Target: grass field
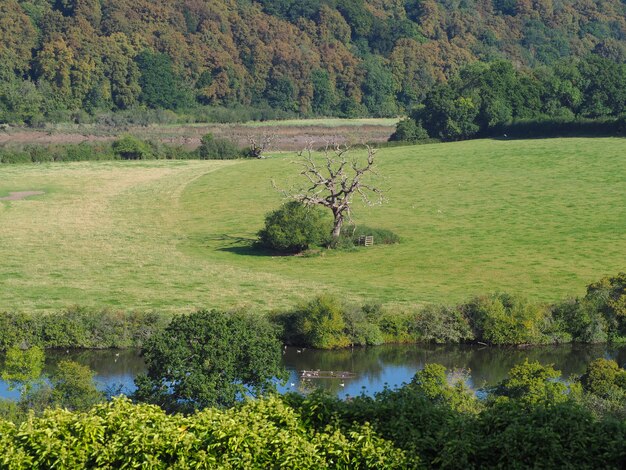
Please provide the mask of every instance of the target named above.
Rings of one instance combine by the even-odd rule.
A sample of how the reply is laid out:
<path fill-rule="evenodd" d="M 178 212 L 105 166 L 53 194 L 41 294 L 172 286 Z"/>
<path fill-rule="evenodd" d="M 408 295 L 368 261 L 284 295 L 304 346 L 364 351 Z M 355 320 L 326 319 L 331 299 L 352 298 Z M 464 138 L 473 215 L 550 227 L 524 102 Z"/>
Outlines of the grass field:
<path fill-rule="evenodd" d="M 357 204 L 354 212 L 357 223 L 395 230 L 403 239 L 403 244 L 324 253 L 311 257 L 266 257 L 248 248 L 268 211 L 280 205 L 280 196 L 271 188 L 270 179 L 286 184 L 298 169 L 289 162 L 296 157 L 289 153 L 265 160 L 217 162 L 209 161 L 103 162 L 0 166 L 0 197 L 15 191 L 42 191 L 46 194 L 16 201 L 0 201 L 0 309 L 55 310 L 72 304 L 181 311 L 199 307 L 258 307 L 264 309 L 284 307 L 327 291 L 358 301 L 408 304 L 430 302 L 456 302 L 477 294 L 500 290 L 521 293 L 535 299 L 549 301 L 584 293 L 585 285 L 597 278 L 626 269 L 626 140 L 606 138 L 511 141 L 487 140 L 383 149 L 379 151 L 379 173 L 386 178 L 381 184 L 389 189 L 387 205 L 368 209 Z"/>

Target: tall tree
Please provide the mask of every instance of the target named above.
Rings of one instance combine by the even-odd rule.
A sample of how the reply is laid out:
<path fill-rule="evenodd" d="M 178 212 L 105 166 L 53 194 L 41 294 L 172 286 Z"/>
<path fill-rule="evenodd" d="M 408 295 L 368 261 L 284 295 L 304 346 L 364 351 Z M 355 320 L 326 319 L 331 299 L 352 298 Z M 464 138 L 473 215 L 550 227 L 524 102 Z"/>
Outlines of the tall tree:
<path fill-rule="evenodd" d="M 188 315 L 177 316 L 163 332 L 151 338 L 143 349 L 148 374 L 136 378 L 137 389 L 135 399 L 160 405 L 167 410 L 189 412 L 209 406 L 230 406 L 247 393 L 259 394 L 275 389 L 275 378 L 285 379 L 281 361 L 281 347 L 273 327 L 265 317 L 249 314 L 202 310 Z"/>
<path fill-rule="evenodd" d="M 299 154 L 300 160 L 294 163 L 303 166 L 300 174 L 309 182 L 309 186 L 298 190 L 282 191 L 285 196 L 307 205 L 327 207 L 332 213 L 333 219 L 332 235 L 334 243 L 338 241 L 345 221 L 352 218 L 352 205 L 355 194 L 359 196 L 366 205 L 382 204 L 384 200 L 383 191 L 368 181 L 375 172 L 375 150 L 368 146 L 366 163 L 360 165 L 356 159 L 348 160 L 347 155 L 348 147 L 336 146 L 332 149 L 327 146 L 324 152 L 324 164 L 320 164 L 316 161 L 310 148 Z"/>

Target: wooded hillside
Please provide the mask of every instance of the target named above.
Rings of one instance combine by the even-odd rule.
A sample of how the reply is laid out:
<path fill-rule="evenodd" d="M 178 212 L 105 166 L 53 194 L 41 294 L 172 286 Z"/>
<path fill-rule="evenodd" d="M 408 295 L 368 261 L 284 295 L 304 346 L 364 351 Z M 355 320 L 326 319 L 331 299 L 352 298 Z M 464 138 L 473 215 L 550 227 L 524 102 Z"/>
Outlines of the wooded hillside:
<path fill-rule="evenodd" d="M 564 58 L 585 56 L 591 53 L 619 62 L 626 60 L 626 2 L 620 0 L 149 0 L 5 0 L 0 3 L 0 122 L 25 122 L 30 124 L 47 120 L 60 120 L 81 109 L 89 113 L 145 106 L 157 109 L 183 109 L 200 105 L 269 108 L 302 115 L 395 116 L 422 99 L 433 85 L 447 80 L 464 65 L 476 61 L 510 60 L 516 68 L 552 65 Z"/>

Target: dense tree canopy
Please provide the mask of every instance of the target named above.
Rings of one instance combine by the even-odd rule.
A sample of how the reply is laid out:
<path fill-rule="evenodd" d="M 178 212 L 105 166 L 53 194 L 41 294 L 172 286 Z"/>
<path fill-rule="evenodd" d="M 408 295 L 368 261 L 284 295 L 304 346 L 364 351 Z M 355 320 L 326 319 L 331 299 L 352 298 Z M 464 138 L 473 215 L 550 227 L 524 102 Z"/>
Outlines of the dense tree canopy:
<path fill-rule="evenodd" d="M 626 55 L 626 5 L 623 1 L 553 0 L 305 0 L 246 0 L 4 0 L 0 6 L 0 122 L 36 122 L 59 119 L 83 109 L 92 112 L 132 108 L 140 105 L 171 109 L 199 104 L 218 106 L 270 106 L 286 112 L 326 115 L 390 115 L 403 112 L 423 98 L 434 85 L 444 83 L 465 65 L 507 58 L 518 69 L 554 64 L 563 58 L 583 57 L 591 53 L 614 64 L 587 60 L 587 68 L 579 70 L 593 79 L 579 83 L 565 72 L 553 74 L 565 87 L 556 86 L 562 99 L 568 100 L 567 81 L 588 90 L 583 106 L 590 115 L 623 112 L 623 90 L 613 85 Z M 503 117 L 516 110 L 490 96 L 480 111 Z"/>
<path fill-rule="evenodd" d="M 192 314 L 175 317 L 164 331 L 152 337 L 142 350 L 147 366 L 147 374 L 136 379 L 137 389 L 135 396 L 139 400 L 157 404 L 170 411 L 191 411 L 209 406 L 230 406 L 247 393 L 257 394 L 274 389 L 274 378 L 282 378 L 281 347 L 274 329 L 266 318 L 242 313 L 229 313 L 203 310 Z"/>

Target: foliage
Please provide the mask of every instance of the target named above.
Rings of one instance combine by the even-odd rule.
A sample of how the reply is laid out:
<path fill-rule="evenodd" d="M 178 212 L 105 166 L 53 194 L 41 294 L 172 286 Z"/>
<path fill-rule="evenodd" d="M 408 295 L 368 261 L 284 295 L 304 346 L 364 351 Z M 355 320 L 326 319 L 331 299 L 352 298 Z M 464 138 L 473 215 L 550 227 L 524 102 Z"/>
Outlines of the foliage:
<path fill-rule="evenodd" d="M 96 310 L 78 307 L 73 307 L 62 311 L 44 315 L 9 312 L 0 313 L 0 351 L 10 349 L 13 345 L 36 346 L 43 348 L 138 348 L 157 331 L 161 331 L 170 320 L 170 315 L 153 312 L 126 312 L 110 310 Z"/>
<path fill-rule="evenodd" d="M 417 312 L 411 326 L 415 337 L 424 342 L 432 342 L 440 344 L 457 343 L 472 340 L 473 334 L 468 321 L 459 309 L 443 306 L 433 305 L 424 307 Z"/>
<path fill-rule="evenodd" d="M 333 397 L 317 394 L 304 397 L 289 395 L 285 398 L 298 410 L 307 424 L 320 429 L 331 423 L 369 422 L 379 435 L 389 440 L 409 454 L 419 456 L 422 465 L 429 468 L 522 468 L 530 466 L 593 468 L 619 468 L 626 457 L 621 439 L 626 435 L 626 423 L 614 420 L 595 418 L 590 411 L 563 394 L 564 384 L 553 385 L 549 377 L 561 375 L 551 369 L 526 363 L 511 371 L 511 379 L 503 385 L 511 397 L 480 401 L 466 390 L 461 380 L 450 384 L 450 378 L 444 366 L 429 364 L 418 372 L 410 384 L 395 390 L 386 390 L 372 397 L 362 396 L 343 402 Z"/>
<path fill-rule="evenodd" d="M 410 143 L 414 143 L 423 140 L 428 139 L 429 135 L 419 122 L 414 119 L 405 118 L 405 119 L 400 120 L 396 126 L 396 130 L 389 138 L 390 141 L 402 141 Z"/>
<path fill-rule="evenodd" d="M 174 73 L 171 60 L 168 55 L 161 53 L 156 53 L 149 50 L 145 50 L 138 54 L 135 59 L 141 75 L 139 79 L 139 84 L 141 88 L 141 93 L 138 98 L 148 106 L 152 108 L 173 109 L 182 108 L 188 105 L 190 98 L 185 92 L 179 78 Z"/>
<path fill-rule="evenodd" d="M 510 62 L 501 60 L 488 63 L 476 63 L 465 66 L 446 83 L 430 89 L 413 112 L 409 121 L 400 121 L 392 139 L 414 141 L 423 127 L 429 136 L 449 140 L 458 140 L 481 136 L 498 136 L 525 137 L 571 135 L 623 135 L 618 120 L 624 111 L 622 104 L 626 95 L 626 82 L 624 78 L 624 65 L 593 54 L 576 61 L 561 61 L 550 67 L 543 67 L 528 71 L 516 70 Z"/>
<path fill-rule="evenodd" d="M 391 245 L 392 244 L 400 243 L 400 238 L 397 234 L 390 230 L 381 228 L 374 228 L 366 226 L 358 225 L 359 226 L 347 227 L 344 231 L 343 237 L 349 238 L 349 240 L 354 245 L 358 245 L 359 238 L 363 236 L 373 236 L 375 244 Z"/>
<path fill-rule="evenodd" d="M 549 366 L 543 366 L 538 362 L 529 363 L 527 358 L 524 363 L 515 367 L 510 370 L 508 378 L 503 381 L 493 392 L 495 396 L 499 396 L 506 397 L 517 400 L 526 405 L 550 404 L 551 405 L 567 401 L 567 388 L 565 384 L 559 381 L 560 373 Z"/>
<path fill-rule="evenodd" d="M 144 160 L 153 158 L 152 150 L 147 143 L 131 135 L 125 135 L 113 142 L 112 148 L 115 155 L 124 160 Z"/>
<path fill-rule="evenodd" d="M 308 206 L 297 201 L 290 201 L 285 203 L 278 209 L 267 214 L 265 218 L 265 227 L 258 234 L 260 244 L 264 247 L 281 252 L 290 253 L 297 253 L 308 249 L 313 246 L 319 246 L 327 243 L 331 227 L 329 222 L 324 213 L 318 206 Z"/>
<path fill-rule="evenodd" d="M 397 115 L 419 101 L 435 85 L 445 83 L 465 65 L 480 61 L 507 60 L 522 69 L 592 56 L 584 72 L 585 99 L 579 104 L 586 114 L 598 115 L 623 109 L 623 80 L 620 76 L 624 45 L 623 5 L 620 0 L 598 2 L 540 2 L 501 0 L 495 2 L 433 1 L 384 2 L 371 0 L 249 1 L 180 2 L 118 1 L 26 1 L 6 0 L 0 13 L 0 122 L 39 124 L 46 121 L 69 120 L 75 112 L 85 111 L 93 115 L 132 110 L 140 106 L 184 112 L 198 106 L 271 108 L 273 112 L 343 116 L 356 115 Z M 480 111 L 498 119 L 507 117 L 513 109 L 499 95 L 498 82 L 491 82 Z M 472 131 L 458 115 L 447 128 L 459 136 Z M 518 94 L 534 97 L 521 86 Z"/>
<path fill-rule="evenodd" d="M 597 359 L 589 364 L 585 373 L 581 378 L 581 383 L 585 391 L 604 398 L 622 399 L 626 398 L 626 371 L 618 366 L 615 361 L 604 359 Z"/>
<path fill-rule="evenodd" d="M 447 376 L 447 370 L 444 366 L 437 364 L 426 364 L 423 369 L 417 372 L 411 382 L 410 387 L 433 403 L 449 406 L 453 411 L 474 413 L 480 409 L 480 405 L 477 401 L 472 392 L 465 383 L 467 377 L 464 375 L 455 378 L 451 375 Z M 452 383 L 449 382 L 452 377 L 454 379 Z"/>
<path fill-rule="evenodd" d="M 221 160 L 230 159 L 234 159 L 242 157 L 242 151 L 237 146 L 227 139 L 216 138 L 211 134 L 207 134 L 202 137 L 200 146 L 198 147 L 197 152 L 200 159 L 216 159 Z"/>
<path fill-rule="evenodd" d="M 543 306 L 534 304 L 520 297 L 503 294 L 494 294 L 490 296 L 479 297 L 461 307 L 474 331 L 474 337 L 494 345 L 511 344 L 537 344 L 545 341 L 543 330 L 546 324 L 547 314 Z"/>
<path fill-rule="evenodd" d="M 595 304 L 596 308 L 603 314 L 607 325 L 607 332 L 609 336 L 617 334 L 622 335 L 626 335 L 626 273 L 622 272 L 615 276 L 602 278 L 597 282 L 590 284 L 587 288 L 587 293 L 584 300 Z"/>
<path fill-rule="evenodd" d="M 57 406 L 66 409 L 83 411 L 87 410 L 96 404 L 104 400 L 104 394 L 97 390 L 94 381 L 94 372 L 87 367 L 72 361 L 60 361 L 55 372 L 50 376 L 50 385 L 52 389 L 51 397 L 53 406 Z"/>
<path fill-rule="evenodd" d="M 10 387 L 14 388 L 19 387 L 22 393 L 27 393 L 32 389 L 34 382 L 40 378 L 44 364 L 45 355 L 42 349 L 36 346 L 24 349 L 15 346 L 8 349 L 6 353 L 4 368 L 1 375 L 3 380 L 9 383 Z"/>
<path fill-rule="evenodd" d="M 18 427 L 5 421 L 0 423 L 0 445 L 3 449 L 0 464 L 3 468 L 74 468 L 97 467 L 117 468 L 130 467 L 171 468 L 225 468 L 258 469 L 271 467 L 310 468 L 405 468 L 410 461 L 406 454 L 381 438 L 368 425 L 354 425 L 345 430 L 333 425 L 319 431 L 304 426 L 296 411 L 275 397 L 246 403 L 229 410 L 208 409 L 190 416 L 168 415 L 158 408 L 150 405 L 135 405 L 123 398 L 118 398 L 109 403 L 96 406 L 90 413 L 73 413 L 63 410 L 51 410 L 40 418 L 31 419 Z"/>
<path fill-rule="evenodd" d="M 259 395 L 275 389 L 275 378 L 283 379 L 284 373 L 280 363 L 281 348 L 272 325 L 263 317 L 251 314 L 201 310 L 194 313 L 175 317 L 165 329 L 149 339 L 142 350 L 148 373 L 136 379 L 137 390 L 134 395 L 137 400 L 158 404 L 169 411 L 191 411 L 209 406 L 231 406 L 248 393 Z"/>
<path fill-rule="evenodd" d="M 582 402 L 584 406 L 598 416 L 608 416 L 615 417 L 622 420 L 626 420 L 626 371 L 622 368 L 614 361 L 601 358 L 593 361 L 588 365 L 585 374 L 580 378 L 580 382 L 585 393 L 582 397 Z"/>
<path fill-rule="evenodd" d="M 322 295 L 307 303 L 300 305 L 293 314 L 294 329 L 293 333 L 295 338 L 299 338 L 301 344 L 316 348 L 325 349 L 331 349 L 349 346 L 351 342 L 345 331 L 346 327 L 344 316 L 343 306 L 337 298 L 326 295 Z"/>
<path fill-rule="evenodd" d="M 598 307 L 596 303 L 583 299 L 569 299 L 569 300 L 558 303 L 552 307 L 552 316 L 558 325 L 558 329 L 568 333 L 574 342 L 591 343 L 605 342 L 608 338 L 607 331 L 607 324 L 604 316 Z"/>

